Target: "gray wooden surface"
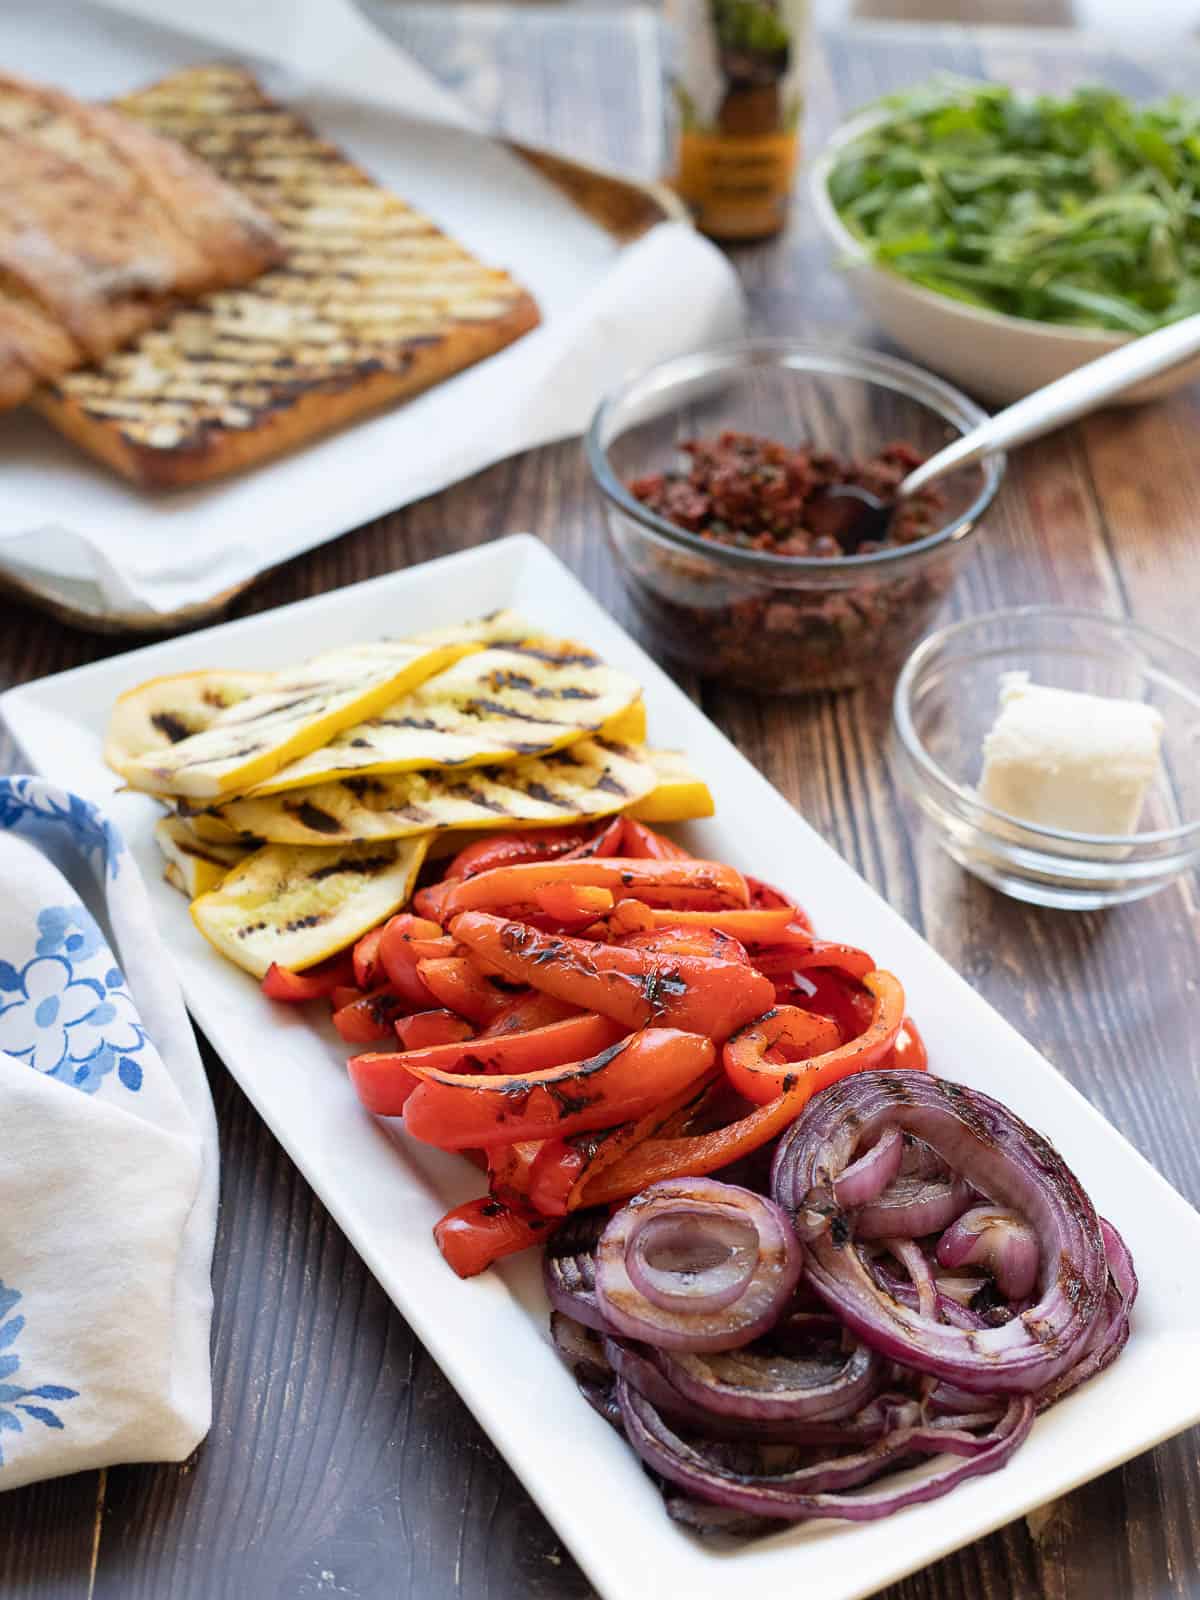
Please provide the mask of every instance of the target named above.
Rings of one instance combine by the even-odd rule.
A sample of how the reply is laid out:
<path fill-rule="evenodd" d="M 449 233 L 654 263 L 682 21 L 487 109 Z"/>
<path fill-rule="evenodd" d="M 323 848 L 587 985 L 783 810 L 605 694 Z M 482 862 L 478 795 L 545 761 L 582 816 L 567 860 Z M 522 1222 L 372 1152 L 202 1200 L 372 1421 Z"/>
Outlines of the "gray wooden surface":
<path fill-rule="evenodd" d="M 5 1600 L 191 1600 L 334 1596 L 485 1600 L 587 1596 L 588 1583 L 212 1053 L 207 1058 L 221 1126 L 224 1188 L 215 1269 L 215 1421 L 209 1441 L 183 1466 L 118 1468 L 0 1495 L 0 1595 Z M 1200 1201 L 1200 955 L 1195 881 L 1107 915 L 1071 915 L 1020 908 L 966 878 L 931 846 L 897 792 L 885 758 L 886 703 L 867 693 L 782 704 L 689 683 L 708 711 L 828 839 L 1007 1017 L 1040 1047 L 1192 1202 Z M 1194 632 L 1200 533 L 1197 393 L 1140 412 L 1107 414 L 1021 453 L 948 611 L 1051 598 L 1111 610 L 1187 634 Z M 502 131 L 649 175 L 657 164 L 658 104 L 652 16 L 609 12 L 522 16 L 485 6 L 410 12 L 409 47 Z M 888 1600 L 1200 1598 L 1200 1445 L 1193 1431 L 895 1587 Z M 264 608 L 522 528 L 538 531 L 626 621 L 577 445 L 534 451 L 288 565 L 238 603 L 239 614 Z M 828 33 L 813 58 L 809 136 L 815 145 L 842 112 L 939 66 L 1054 86 L 1101 77 L 1138 93 L 1195 86 L 1197 56 L 1123 57 L 1064 35 L 905 29 Z M 826 260 L 802 201 L 786 238 L 735 253 L 759 329 L 873 337 Z M 0 683 L 10 684 L 91 660 L 119 648 L 0 604 Z"/>

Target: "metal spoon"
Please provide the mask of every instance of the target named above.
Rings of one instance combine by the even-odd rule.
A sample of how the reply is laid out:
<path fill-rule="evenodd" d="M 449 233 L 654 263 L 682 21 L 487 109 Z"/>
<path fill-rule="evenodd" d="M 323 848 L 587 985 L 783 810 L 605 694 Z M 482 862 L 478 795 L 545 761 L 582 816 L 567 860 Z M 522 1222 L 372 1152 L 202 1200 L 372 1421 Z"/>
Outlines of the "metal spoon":
<path fill-rule="evenodd" d="M 863 542 L 884 540 L 895 507 L 949 472 L 971 465 L 986 455 L 1025 443 L 1087 413 L 1131 387 L 1200 354 L 1200 317 L 1198 313 L 1138 338 L 1069 373 L 992 416 L 945 447 L 905 477 L 887 501 L 856 485 L 831 485 L 811 509 L 819 513 L 812 523 L 815 532 L 836 536 L 845 554 L 853 554 Z"/>

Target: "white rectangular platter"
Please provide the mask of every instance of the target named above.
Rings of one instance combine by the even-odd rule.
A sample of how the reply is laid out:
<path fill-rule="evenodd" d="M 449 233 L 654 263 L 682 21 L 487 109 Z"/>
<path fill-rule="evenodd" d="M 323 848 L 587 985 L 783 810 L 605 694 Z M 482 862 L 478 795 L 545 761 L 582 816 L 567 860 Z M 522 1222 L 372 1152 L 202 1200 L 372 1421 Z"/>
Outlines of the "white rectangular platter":
<path fill-rule="evenodd" d="M 142 868 L 194 1016 L 234 1075 L 607 1600 L 685 1595 L 694 1600 L 791 1593 L 843 1600 L 868 1594 L 1134 1455 L 1200 1419 L 1200 1281 L 1188 1265 L 1200 1257 L 1200 1218 L 1096 1111 L 839 858 L 536 539 L 518 536 L 295 605 L 126 654 L 8 692 L 0 709 L 36 770 L 105 805 L 124 831 Z M 115 695 L 150 676 L 204 667 L 270 667 L 349 642 L 443 625 L 507 605 L 542 627 L 576 636 L 644 683 L 652 739 L 683 749 L 714 790 L 718 815 L 681 833 L 691 847 L 780 883 L 797 893 L 822 934 L 863 946 L 902 979 L 936 1072 L 988 1090 L 1049 1136 L 1129 1242 L 1143 1283 L 1129 1346 L 1114 1367 L 1041 1419 L 1010 1467 L 955 1489 L 952 1497 L 875 1524 L 812 1523 L 733 1552 L 712 1550 L 670 1523 L 655 1489 L 629 1450 L 582 1400 L 549 1346 L 537 1263 L 521 1260 L 464 1284 L 445 1267 L 431 1239 L 430 1227 L 448 1207 L 479 1191 L 479 1176 L 464 1162 L 410 1142 L 361 1111 L 344 1069 L 345 1046 L 298 1013 L 263 999 L 255 983 L 215 954 L 192 927 L 184 900 L 164 884 L 151 830 L 158 809 L 144 796 L 120 793 L 101 759 L 101 733 Z"/>

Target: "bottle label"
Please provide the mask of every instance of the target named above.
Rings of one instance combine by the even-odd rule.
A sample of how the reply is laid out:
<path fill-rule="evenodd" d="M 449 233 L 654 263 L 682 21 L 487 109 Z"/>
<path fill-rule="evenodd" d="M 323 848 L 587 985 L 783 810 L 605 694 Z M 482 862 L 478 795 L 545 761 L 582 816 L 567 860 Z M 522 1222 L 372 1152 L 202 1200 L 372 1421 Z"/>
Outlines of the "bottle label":
<path fill-rule="evenodd" d="M 797 162 L 799 124 L 801 119 L 807 0 L 668 0 L 674 55 L 670 75 L 673 146 L 672 181 L 692 208 L 701 229 L 718 237 L 747 237 L 773 232 L 782 225 Z"/>

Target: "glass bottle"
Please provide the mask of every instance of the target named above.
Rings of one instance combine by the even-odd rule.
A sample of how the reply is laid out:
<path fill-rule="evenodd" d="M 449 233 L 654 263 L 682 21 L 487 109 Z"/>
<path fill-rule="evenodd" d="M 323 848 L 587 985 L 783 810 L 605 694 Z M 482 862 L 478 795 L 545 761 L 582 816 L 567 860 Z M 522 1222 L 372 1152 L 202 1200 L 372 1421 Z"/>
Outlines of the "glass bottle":
<path fill-rule="evenodd" d="M 785 221 L 798 158 L 798 138 L 802 112 L 808 0 L 667 0 L 668 21 L 672 24 L 669 111 L 671 152 L 670 181 L 689 205 L 701 230 L 719 240 L 757 239 L 778 231 Z"/>

